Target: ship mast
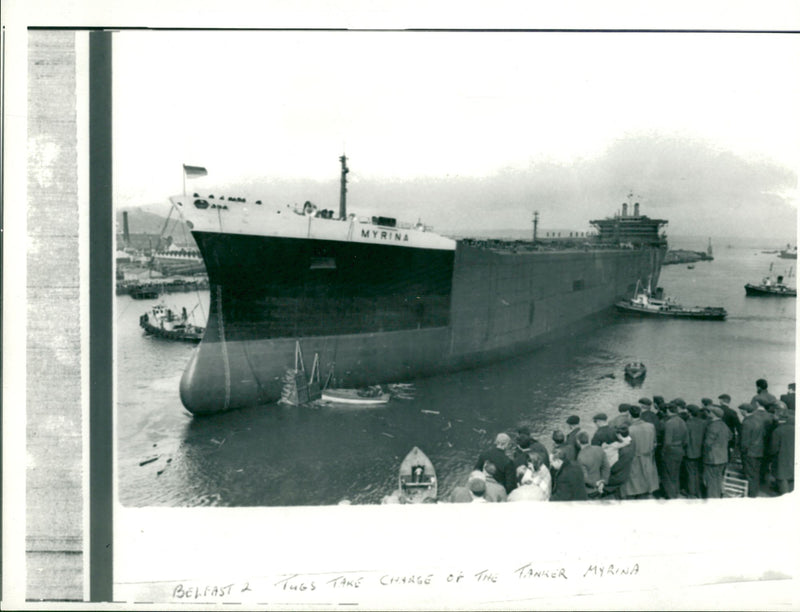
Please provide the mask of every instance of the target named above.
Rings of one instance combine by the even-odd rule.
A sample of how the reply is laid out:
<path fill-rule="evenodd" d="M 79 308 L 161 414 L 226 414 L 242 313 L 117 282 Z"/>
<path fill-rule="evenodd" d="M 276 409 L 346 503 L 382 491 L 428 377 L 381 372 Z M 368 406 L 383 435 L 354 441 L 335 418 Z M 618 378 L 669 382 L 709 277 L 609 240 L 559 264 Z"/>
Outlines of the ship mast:
<path fill-rule="evenodd" d="M 346 219 L 347 214 L 346 209 L 346 196 L 347 188 L 346 186 L 347 180 L 346 176 L 349 171 L 346 164 L 347 160 L 346 156 L 342 155 L 339 159 L 342 167 L 341 170 L 340 193 L 340 200 L 339 219 Z"/>
<path fill-rule="evenodd" d="M 539 213 L 538 211 L 534 211 L 533 222 L 533 242 L 535 243 L 537 240 L 537 233 L 538 227 Z"/>

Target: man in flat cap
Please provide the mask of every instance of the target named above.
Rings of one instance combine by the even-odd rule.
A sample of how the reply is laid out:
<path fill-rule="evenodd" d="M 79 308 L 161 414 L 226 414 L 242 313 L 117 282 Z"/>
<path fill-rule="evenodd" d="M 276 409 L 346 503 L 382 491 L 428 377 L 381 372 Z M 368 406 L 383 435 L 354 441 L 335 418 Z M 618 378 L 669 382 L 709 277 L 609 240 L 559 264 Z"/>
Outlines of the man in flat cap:
<path fill-rule="evenodd" d="M 638 405 L 633 405 L 628 409 L 633 420 L 629 428 L 629 434 L 635 444 L 635 453 L 631 468 L 631 472 L 628 481 L 623 487 L 623 495 L 630 498 L 647 498 L 660 487 L 655 461 L 656 430 L 654 426 L 640 418 L 640 409 Z"/>
<path fill-rule="evenodd" d="M 664 427 L 666 419 L 662 420 L 652 409 L 652 401 L 646 397 L 639 398 L 639 405 L 641 409 L 640 419 L 653 425 L 656 431 L 655 450 L 655 457 L 657 472 L 659 477 L 659 481 L 663 483 L 664 466 L 663 463 L 663 450 Z"/>
<path fill-rule="evenodd" d="M 697 405 L 691 404 L 686 408 L 690 416 L 686 422 L 687 430 L 687 448 L 684 462 L 687 474 L 687 490 L 690 498 L 702 498 L 701 476 L 702 472 L 703 442 L 708 421 L 700 417 L 700 410 Z"/>
<path fill-rule="evenodd" d="M 740 446 L 740 450 L 745 478 L 748 482 L 748 497 L 758 497 L 760 490 L 761 471 L 765 448 L 765 420 L 759 416 L 758 412 L 752 404 L 741 404 L 740 409 L 747 414 L 742 424 Z"/>
<path fill-rule="evenodd" d="M 723 411 L 722 421 L 728 426 L 732 434 L 732 438 L 729 447 L 729 451 L 732 451 L 737 444 L 741 433 L 741 421 L 737 412 L 729 405 L 731 398 L 726 392 L 718 396 L 719 401 L 718 405 Z"/>
<path fill-rule="evenodd" d="M 666 499 L 675 499 L 679 497 L 680 485 L 680 470 L 688 445 L 688 432 L 686 424 L 678 414 L 678 406 L 670 404 L 668 408 L 670 415 L 664 425 L 664 434 L 662 451 L 663 475 L 661 482 Z"/>
<path fill-rule="evenodd" d="M 616 433 L 614 429 L 609 426 L 607 422 L 607 414 L 600 412 L 593 417 L 593 421 L 597 429 L 591 440 L 592 445 L 602 447 L 603 443 L 611 444 L 617 441 Z"/>
<path fill-rule="evenodd" d="M 566 421 L 570 429 L 566 436 L 565 447 L 567 450 L 569 458 L 572 462 L 576 460 L 579 449 L 577 442 L 577 436 L 580 430 L 580 416 L 572 414 L 568 417 Z"/>
<path fill-rule="evenodd" d="M 626 403 L 621 403 L 618 407 L 618 415 L 614 417 L 611 421 L 609 425 L 615 430 L 623 424 L 629 426 L 632 420 L 629 413 L 630 405 Z"/>
<path fill-rule="evenodd" d="M 507 493 L 514 489 L 516 485 L 516 472 L 514 463 L 507 453 L 512 447 L 512 441 L 509 435 L 505 433 L 499 433 L 496 437 L 492 448 L 488 449 L 480 454 L 476 463 L 474 469 L 483 472 L 484 464 L 488 461 L 492 462 L 496 467 L 497 471 L 495 476 L 496 480 L 506 488 Z"/>
<path fill-rule="evenodd" d="M 517 429 L 517 441 L 512 460 L 514 460 L 515 468 L 521 465 L 526 465 L 530 460 L 531 453 L 538 453 L 541 457 L 547 467 L 549 468 L 549 456 L 550 454 L 544 445 L 531 436 L 530 429 L 524 426 Z"/>
<path fill-rule="evenodd" d="M 706 487 L 707 498 L 722 498 L 722 484 L 725 468 L 729 460 L 728 445 L 731 435 L 730 431 L 721 419 L 723 412 L 718 406 L 710 405 L 708 421 L 703 443 L 703 480 Z"/>
<path fill-rule="evenodd" d="M 566 447 L 562 447 L 555 453 L 551 463 L 551 467 L 554 471 L 554 476 L 552 482 L 552 490 L 550 501 L 579 501 L 588 499 L 588 495 L 584 483 L 584 477 L 582 469 L 574 461 L 569 458 Z"/>
<path fill-rule="evenodd" d="M 761 406 L 768 410 L 773 408 L 776 404 L 778 400 L 775 396 L 768 392 L 768 383 L 766 379 L 758 379 L 756 382 L 756 393 L 751 400 L 751 404 L 757 409 Z"/>

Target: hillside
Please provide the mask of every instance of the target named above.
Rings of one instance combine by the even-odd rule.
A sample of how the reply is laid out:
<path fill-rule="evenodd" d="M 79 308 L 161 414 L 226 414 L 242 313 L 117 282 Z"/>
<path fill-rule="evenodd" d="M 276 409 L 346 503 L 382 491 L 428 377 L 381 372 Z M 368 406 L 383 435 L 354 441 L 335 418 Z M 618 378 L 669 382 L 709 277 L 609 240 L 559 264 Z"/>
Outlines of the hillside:
<path fill-rule="evenodd" d="M 124 224 L 123 219 L 123 212 L 128 212 L 128 229 L 132 238 L 139 238 L 133 242 L 141 242 L 143 238 L 150 238 L 151 243 L 155 246 L 160 236 L 164 239 L 171 237 L 174 243 L 181 245 L 195 245 L 190 233 L 183 223 L 173 214 L 168 220 L 169 210 L 168 206 L 154 207 L 147 211 L 144 207 L 134 207 L 118 210 L 116 214 L 116 231 L 119 241 L 122 237 Z M 163 214 L 151 210 L 159 208 L 163 209 Z M 145 245 L 149 242 L 145 240 Z"/>

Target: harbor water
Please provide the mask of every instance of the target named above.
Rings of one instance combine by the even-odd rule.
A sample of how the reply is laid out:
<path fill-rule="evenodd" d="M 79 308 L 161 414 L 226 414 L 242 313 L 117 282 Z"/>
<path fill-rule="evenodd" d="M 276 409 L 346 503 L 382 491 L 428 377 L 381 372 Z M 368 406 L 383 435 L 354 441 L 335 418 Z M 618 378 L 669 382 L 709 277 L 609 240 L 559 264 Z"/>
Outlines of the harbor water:
<path fill-rule="evenodd" d="M 483 368 L 427 378 L 392 387 L 392 399 L 383 406 L 361 408 L 327 405 L 320 402 L 308 406 L 266 405 L 200 418 L 193 417 L 183 408 L 178 395 L 178 382 L 195 345 L 144 336 L 138 317 L 160 300 L 177 311 L 185 306 L 202 326 L 208 310 L 208 291 L 168 294 L 157 300 L 133 300 L 126 295 L 116 297 L 116 450 L 119 499 L 125 506 L 281 506 L 337 504 L 343 500 L 373 505 L 396 488 L 398 466 L 411 447 L 418 446 L 431 458 L 438 474 L 440 498 L 464 482 L 478 455 L 501 432 L 528 425 L 535 437 L 549 447 L 553 429 L 567 430 L 565 417 L 576 413 L 590 432 L 592 415 L 602 410 L 613 417 L 620 402 L 634 403 L 641 396 L 681 397 L 691 404 L 727 391 L 736 405 L 753 397 L 756 378 L 768 378 L 772 394 L 781 395 L 795 376 L 796 298 L 745 297 L 744 285 L 769 274 L 795 273 L 796 262 L 761 252 L 776 246 L 765 242 L 715 244 L 714 261 L 664 266 L 659 285 L 684 305 L 723 306 L 729 313 L 725 322 L 638 318 L 609 313 L 604 325 L 591 332 L 566 338 L 529 354 Z M 649 368 L 641 387 L 631 387 L 623 378 L 624 363 L 641 360 Z M 707 244 L 686 242 L 671 247 L 704 250 Z"/>

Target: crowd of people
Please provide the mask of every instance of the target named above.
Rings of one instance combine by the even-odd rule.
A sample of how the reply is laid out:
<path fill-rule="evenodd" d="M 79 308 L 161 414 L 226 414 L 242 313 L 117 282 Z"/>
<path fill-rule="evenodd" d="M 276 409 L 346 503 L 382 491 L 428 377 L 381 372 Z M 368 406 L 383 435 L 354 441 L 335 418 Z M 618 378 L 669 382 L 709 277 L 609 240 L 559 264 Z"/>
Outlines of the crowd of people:
<path fill-rule="evenodd" d="M 602 412 L 593 416 L 593 427 L 584 429 L 578 414 L 566 418 L 568 433 L 558 430 L 553 433 L 549 448 L 532 436 L 529 428 L 520 427 L 513 436 L 499 432 L 492 447 L 480 453 L 465 485 L 456 487 L 445 501 L 456 503 L 534 501 L 571 501 L 607 498 L 625 499 L 662 498 L 723 498 L 725 470 L 730 463 L 741 464 L 749 498 L 765 493 L 781 495 L 794 489 L 794 466 L 795 383 L 790 383 L 787 393 L 778 399 L 768 391 L 768 381 L 759 378 L 756 382 L 756 393 L 749 402 L 733 407 L 728 393 L 719 394 L 716 403 L 709 398 L 688 405 L 681 397 L 666 402 L 662 396 L 643 397 L 635 404 L 622 403 L 612 419 Z"/>

